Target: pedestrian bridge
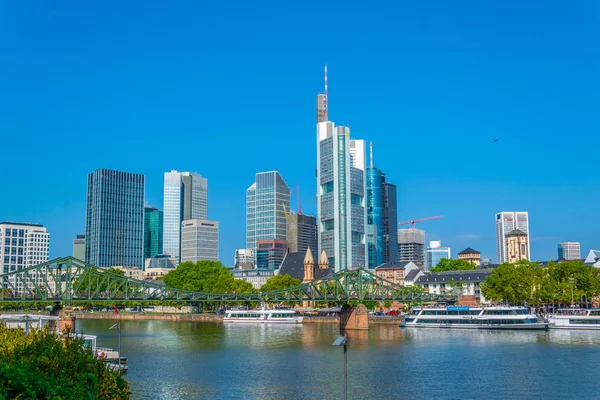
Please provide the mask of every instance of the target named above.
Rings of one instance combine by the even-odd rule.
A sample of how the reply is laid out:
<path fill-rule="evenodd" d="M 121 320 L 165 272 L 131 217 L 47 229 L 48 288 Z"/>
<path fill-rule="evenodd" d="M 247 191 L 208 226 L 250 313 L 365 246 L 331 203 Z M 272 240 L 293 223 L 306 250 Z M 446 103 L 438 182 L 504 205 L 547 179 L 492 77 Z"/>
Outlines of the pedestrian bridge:
<path fill-rule="evenodd" d="M 371 272 L 363 269 L 341 271 L 327 278 L 276 291 L 247 293 L 211 293 L 190 291 L 167 287 L 162 282 L 133 279 L 86 263 L 73 257 L 65 257 L 52 260 L 42 264 L 0 275 L 0 304 L 12 302 L 63 302 L 67 304 L 79 302 L 100 301 L 115 303 L 126 301 L 174 301 L 197 302 L 263 302 L 280 303 L 284 302 L 297 303 L 308 301 L 339 302 L 340 303 L 372 301 L 397 301 L 403 303 L 456 302 L 456 296 L 430 294 L 417 287 L 404 287 L 377 276 Z"/>

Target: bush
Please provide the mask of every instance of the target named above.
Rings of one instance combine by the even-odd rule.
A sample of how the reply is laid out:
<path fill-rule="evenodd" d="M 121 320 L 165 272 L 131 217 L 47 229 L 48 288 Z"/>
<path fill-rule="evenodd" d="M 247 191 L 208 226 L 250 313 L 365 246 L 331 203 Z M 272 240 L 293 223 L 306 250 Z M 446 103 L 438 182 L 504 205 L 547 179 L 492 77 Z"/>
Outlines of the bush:
<path fill-rule="evenodd" d="M 41 331 L 31 330 L 29 336 L 21 329 L 10 329 L 0 325 L 0 400 L 11 399 L 131 399 L 131 394 L 126 381 L 116 373 L 106 369 L 104 362 L 95 358 L 90 349 L 84 348 L 82 340 L 76 339 L 63 342 L 59 336 L 45 330 Z"/>

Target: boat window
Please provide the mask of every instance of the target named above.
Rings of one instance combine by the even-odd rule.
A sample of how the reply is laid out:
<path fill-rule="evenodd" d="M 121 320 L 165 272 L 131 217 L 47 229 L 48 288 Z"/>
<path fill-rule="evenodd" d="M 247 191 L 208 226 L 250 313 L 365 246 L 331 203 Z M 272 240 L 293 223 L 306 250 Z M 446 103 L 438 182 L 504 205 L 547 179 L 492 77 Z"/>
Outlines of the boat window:
<path fill-rule="evenodd" d="M 600 316 L 600 310 L 591 310 L 589 315 L 592 316 Z"/>
<path fill-rule="evenodd" d="M 569 319 L 569 323 L 572 324 L 583 324 L 596 325 L 600 325 L 600 319 L 583 319 L 585 320 L 577 319 Z"/>

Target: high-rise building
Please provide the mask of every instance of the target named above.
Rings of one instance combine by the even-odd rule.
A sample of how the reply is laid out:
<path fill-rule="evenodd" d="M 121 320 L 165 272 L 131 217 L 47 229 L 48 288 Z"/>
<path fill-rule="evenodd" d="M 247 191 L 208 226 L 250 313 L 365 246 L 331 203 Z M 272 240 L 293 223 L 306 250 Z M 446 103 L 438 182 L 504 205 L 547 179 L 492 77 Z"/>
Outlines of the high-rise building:
<path fill-rule="evenodd" d="M 234 268 L 239 269 L 244 269 L 253 268 L 255 260 L 254 251 L 250 249 L 236 249 L 234 259 Z"/>
<path fill-rule="evenodd" d="M 193 219 L 183 221 L 181 235 L 181 262 L 191 261 L 195 262 L 203 260 L 209 260 L 218 261 L 219 243 L 219 223 L 215 221 Z"/>
<path fill-rule="evenodd" d="M 496 214 L 496 238 L 498 263 L 508 262 L 508 250 L 506 244 L 506 235 L 513 230 L 517 229 L 529 236 L 528 212 L 501 212 Z M 527 240 L 527 259 L 530 260 L 530 250 L 529 237 Z"/>
<path fill-rule="evenodd" d="M 246 196 L 246 248 L 254 251 L 255 258 L 257 254 L 256 249 L 258 241 L 270 239 L 287 240 L 286 218 L 285 214 L 290 206 L 290 189 L 281 176 L 277 171 L 256 173 L 255 182 L 247 189 Z"/>
<path fill-rule="evenodd" d="M 451 259 L 451 248 L 442 246 L 440 241 L 430 241 L 429 246 L 426 251 L 426 269 L 429 270 L 437 265 L 441 259 Z"/>
<path fill-rule="evenodd" d="M 337 126 L 328 119 L 327 79 L 326 78 L 325 93 L 317 96 L 317 184 L 318 236 L 319 246 L 318 253 L 325 251 L 335 272 L 349 268 L 366 268 L 368 264 L 368 254 L 366 250 L 367 219 L 366 212 L 365 142 L 361 140 L 351 140 L 349 127 Z"/>
<path fill-rule="evenodd" d="M 580 242 L 561 242 L 558 246 L 558 259 L 571 260 L 581 260 Z"/>
<path fill-rule="evenodd" d="M 73 257 L 79 260 L 84 261 L 85 261 L 85 234 L 78 234 L 74 240 L 73 245 Z"/>
<path fill-rule="evenodd" d="M 256 261 L 257 259 L 256 267 L 259 269 L 279 269 L 284 258 L 288 250 L 287 243 L 285 240 L 271 239 L 266 240 L 261 240 L 257 241 Z"/>
<path fill-rule="evenodd" d="M 402 229 L 398 230 L 398 236 L 399 258 L 400 263 L 412 262 L 421 267 L 425 267 L 425 250 L 424 246 L 425 240 L 425 231 L 415 228 L 409 228 L 407 229 Z"/>
<path fill-rule="evenodd" d="M 163 228 L 163 252 L 170 255 L 175 258 L 180 259 L 182 221 L 193 219 L 207 220 L 208 216 L 208 181 L 199 174 L 190 172 L 181 172 L 175 170 L 164 173 L 164 205 Z"/>
<path fill-rule="evenodd" d="M 381 171 L 373 166 L 371 156 L 371 164 L 366 171 L 366 181 L 367 185 L 366 189 L 367 201 L 367 238 L 368 260 L 368 268 L 373 269 L 384 263 L 384 258 L 385 252 L 383 210 L 383 190 L 382 179 L 383 175 Z"/>
<path fill-rule="evenodd" d="M 383 226 L 384 248 L 384 263 L 396 263 L 399 261 L 397 228 L 398 224 L 397 217 L 397 208 L 396 185 L 385 181 L 385 174 L 382 174 L 383 211 Z"/>
<path fill-rule="evenodd" d="M 5 222 L 0 222 L 0 273 L 4 274 L 49 261 L 49 251 L 50 235 L 45 227 L 39 224 Z"/>
<path fill-rule="evenodd" d="M 105 169 L 99 169 L 88 175 L 86 219 L 86 262 L 96 266 L 105 268 L 116 266 L 137 267 L 142 268 L 144 264 L 143 244 L 144 238 L 144 208 L 145 176 L 141 174 L 130 173 Z"/>
<path fill-rule="evenodd" d="M 163 254 L 163 212 L 152 206 L 145 206 L 144 223 L 144 258 L 151 258 L 157 255 Z"/>
<path fill-rule="evenodd" d="M 287 215 L 287 244 L 290 252 L 300 252 L 305 253 L 308 248 L 310 248 L 316 251 L 317 247 L 317 232 L 316 217 L 308 215 L 295 213 L 291 213 Z"/>

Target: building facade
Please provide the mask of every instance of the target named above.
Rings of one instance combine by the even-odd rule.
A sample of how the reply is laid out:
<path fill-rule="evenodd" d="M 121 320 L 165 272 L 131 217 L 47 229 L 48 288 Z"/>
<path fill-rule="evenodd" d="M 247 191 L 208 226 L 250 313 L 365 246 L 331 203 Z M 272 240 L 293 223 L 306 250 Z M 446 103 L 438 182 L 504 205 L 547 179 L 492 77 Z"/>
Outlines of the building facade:
<path fill-rule="evenodd" d="M 386 181 L 384 173 L 382 177 L 383 211 L 383 226 L 384 248 L 384 262 L 389 263 L 396 263 L 399 261 L 398 246 L 398 240 L 397 229 L 398 225 L 397 216 L 397 200 L 396 185 Z"/>
<path fill-rule="evenodd" d="M 187 172 L 181 172 L 173 170 L 164 174 L 164 205 L 163 228 L 163 252 L 179 259 L 181 248 L 181 236 L 182 222 L 191 219 L 208 220 L 208 180 L 197 173 Z"/>
<path fill-rule="evenodd" d="M 368 255 L 366 249 L 367 220 L 366 213 L 365 144 L 363 140 L 351 140 L 349 128 L 341 126 L 336 127 L 334 122 L 326 121 L 317 123 L 317 196 L 319 252 L 325 251 L 329 258 L 330 263 L 336 272 L 344 269 L 353 267 L 364 268 L 368 266 Z"/>
<path fill-rule="evenodd" d="M 558 246 L 558 259 L 571 260 L 581 260 L 580 242 L 561 242 Z"/>
<path fill-rule="evenodd" d="M 74 240 L 73 245 L 73 257 L 79 260 L 84 261 L 85 261 L 85 234 L 78 234 Z"/>
<path fill-rule="evenodd" d="M 500 212 L 495 215 L 496 227 L 496 239 L 498 263 L 508 262 L 508 249 L 506 245 L 506 235 L 513 230 L 517 229 L 529 236 L 529 225 L 528 212 Z M 526 253 L 530 256 L 529 239 L 527 239 L 527 245 L 528 247 Z"/>
<path fill-rule="evenodd" d="M 260 289 L 266 282 L 269 278 L 273 277 L 276 271 L 272 269 L 251 269 L 249 270 L 236 270 L 232 271 L 234 278 L 243 280 L 252 284 L 253 288 Z"/>
<path fill-rule="evenodd" d="M 426 269 L 429 270 L 437 265 L 441 259 L 451 259 L 451 248 L 442 246 L 440 241 L 430 241 L 429 246 L 426 251 Z"/>
<path fill-rule="evenodd" d="M 285 214 L 290 207 L 290 189 L 281 176 L 277 171 L 265 172 L 257 173 L 255 177 L 255 182 L 246 190 L 246 249 L 253 250 L 256 257 L 257 242 L 261 240 L 274 239 L 287 241 L 286 215 Z"/>
<path fill-rule="evenodd" d="M 461 260 L 465 260 L 477 266 L 479 266 L 482 264 L 481 253 L 469 247 L 469 248 L 466 249 L 458 253 L 458 259 Z M 491 259 L 490 262 L 491 264 Z"/>
<path fill-rule="evenodd" d="M 379 266 L 375 270 L 375 274 L 379 277 L 398 285 L 405 286 L 405 278 L 410 272 L 414 270 L 418 270 L 418 267 L 412 261 L 407 263 L 385 263 Z"/>
<path fill-rule="evenodd" d="M 144 239 L 144 207 L 145 179 L 144 175 L 104 169 L 99 169 L 88 175 L 86 218 L 86 248 L 85 261 L 97 267 L 106 268 L 117 265 L 143 268 L 144 263 L 143 245 Z"/>
<path fill-rule="evenodd" d="M 219 261 L 219 222 L 213 221 L 194 219 L 182 221 L 181 240 L 181 251 L 180 262 L 184 262 L 188 261 L 195 262 L 205 260 Z"/>
<path fill-rule="evenodd" d="M 430 273 L 420 276 L 416 282 L 416 286 L 423 287 L 427 293 L 439 295 L 451 292 L 460 296 L 471 296 L 478 303 L 487 303 L 481 291 L 481 285 L 492 272 L 492 269 L 475 269 L 477 270 L 457 271 L 448 271 L 437 273 Z"/>
<path fill-rule="evenodd" d="M 373 269 L 384 263 L 385 253 L 383 210 L 383 197 L 382 172 L 371 165 L 366 171 L 367 224 L 367 240 L 368 262 L 368 268 Z"/>
<path fill-rule="evenodd" d="M 420 267 L 425 267 L 425 249 L 424 245 L 425 241 L 425 231 L 415 228 L 409 228 L 407 229 L 402 229 L 398 230 L 398 243 L 400 263 L 413 262 Z"/>
<path fill-rule="evenodd" d="M 266 239 L 257 241 L 256 260 L 256 267 L 260 269 L 279 269 L 284 258 L 288 250 L 287 242 L 285 240 L 273 239 Z"/>
<path fill-rule="evenodd" d="M 506 234 L 505 239 L 506 240 L 507 258 L 505 262 L 511 263 L 515 263 L 523 259 L 530 260 L 529 251 L 529 244 L 528 240 L 529 236 L 524 232 L 518 229 L 516 229 Z"/>
<path fill-rule="evenodd" d="M 234 259 L 234 268 L 239 269 L 244 269 L 253 268 L 255 260 L 254 251 L 250 249 L 236 249 Z"/>
<path fill-rule="evenodd" d="M 155 257 L 156 255 L 163 254 L 163 212 L 152 206 L 145 206 L 144 223 L 144 259 Z"/>
<path fill-rule="evenodd" d="M 128 278 L 139 280 L 143 280 L 143 272 L 141 268 L 135 267 L 114 266 L 111 268 L 114 268 L 123 271 L 124 276 Z"/>
<path fill-rule="evenodd" d="M 308 215 L 296 213 L 291 213 L 287 215 L 287 243 L 290 252 L 305 252 L 309 248 L 317 250 L 317 232 L 316 217 Z"/>
<path fill-rule="evenodd" d="M 49 255 L 50 235 L 47 230 L 43 225 L 26 223 L 0 222 L 0 273 L 4 274 L 49 261 Z"/>

